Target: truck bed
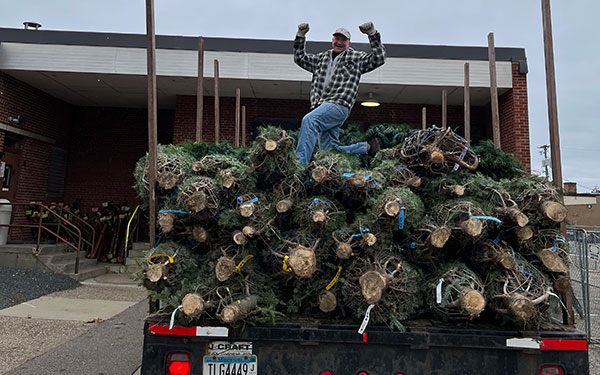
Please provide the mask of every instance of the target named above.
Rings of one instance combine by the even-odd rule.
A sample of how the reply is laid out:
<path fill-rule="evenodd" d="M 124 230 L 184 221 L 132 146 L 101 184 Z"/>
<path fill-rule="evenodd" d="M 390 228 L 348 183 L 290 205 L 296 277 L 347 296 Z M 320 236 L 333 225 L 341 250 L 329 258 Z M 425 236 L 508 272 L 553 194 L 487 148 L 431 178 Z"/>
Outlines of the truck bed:
<path fill-rule="evenodd" d="M 388 327 L 368 327 L 365 335 L 358 334 L 356 325 L 335 325 L 270 324 L 237 328 L 214 327 L 174 327 L 170 331 L 168 325 L 147 322 L 144 329 L 145 336 L 142 369 L 142 374 L 155 375 L 166 375 L 167 358 L 170 352 L 188 352 L 191 359 L 191 374 L 203 374 L 203 358 L 208 352 L 209 344 L 216 341 L 251 343 L 250 355 L 256 355 L 259 374 L 330 374 L 334 375 L 375 374 L 405 375 L 426 374 L 487 374 L 524 374 L 539 375 L 541 366 L 548 364 L 560 365 L 565 374 L 585 375 L 589 374 L 586 336 L 582 333 L 565 331 L 506 331 L 498 329 L 434 327 L 425 324 L 408 326 L 406 332 L 391 331 Z"/>

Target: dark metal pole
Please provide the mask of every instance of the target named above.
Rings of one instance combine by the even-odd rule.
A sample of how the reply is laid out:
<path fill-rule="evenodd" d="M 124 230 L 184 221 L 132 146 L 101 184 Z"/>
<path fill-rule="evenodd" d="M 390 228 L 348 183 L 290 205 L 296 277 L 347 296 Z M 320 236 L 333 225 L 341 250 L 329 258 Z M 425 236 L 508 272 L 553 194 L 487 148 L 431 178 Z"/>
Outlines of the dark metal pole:
<path fill-rule="evenodd" d="M 464 132 L 465 140 L 470 143 L 471 138 L 470 129 L 471 131 L 470 124 L 470 81 L 469 64 L 468 62 L 464 64 Z"/>
<path fill-rule="evenodd" d="M 197 102 L 196 125 L 196 142 L 200 142 L 202 140 L 203 126 L 203 101 L 204 91 L 203 87 L 204 69 L 204 41 L 203 37 L 199 37 L 198 42 L 198 67 L 197 90 Z"/>
<path fill-rule="evenodd" d="M 154 18 L 154 0 L 146 0 L 146 15 L 147 37 L 147 83 L 148 105 L 148 170 L 149 192 L 149 239 L 151 244 L 155 244 L 156 224 L 156 209 L 155 192 L 157 164 L 156 150 L 157 138 L 157 126 L 156 122 L 157 116 L 156 79 L 155 61 L 156 61 L 155 41 Z"/>
<path fill-rule="evenodd" d="M 493 141 L 497 148 L 501 148 L 500 131 L 499 121 L 498 98 L 497 92 L 496 71 L 495 46 L 494 45 L 494 35 L 491 31 L 488 35 L 488 49 L 489 63 L 490 85 L 491 104 L 492 110 Z"/>
<path fill-rule="evenodd" d="M 550 0 L 542 0 L 542 10 L 543 32 L 545 63 L 548 112 L 550 139 L 551 162 L 552 172 L 552 181 L 554 186 L 562 188 L 562 171 L 559 132 L 557 108 L 557 99 L 555 75 L 553 43 L 551 19 Z"/>
<path fill-rule="evenodd" d="M 422 110 L 422 128 L 424 131 L 427 127 L 426 112 L 426 107 L 423 107 Z"/>
<path fill-rule="evenodd" d="M 240 88 L 236 88 L 236 94 L 235 115 L 235 122 L 234 120 L 235 128 L 235 132 L 234 130 L 235 136 L 235 146 L 238 147 L 240 146 L 240 109 L 241 93 Z"/>
<path fill-rule="evenodd" d="M 220 114 L 219 91 L 219 62 L 216 58 L 214 61 L 214 107 L 215 129 L 215 144 L 218 144 L 220 141 Z"/>
<path fill-rule="evenodd" d="M 442 91 L 442 129 L 446 129 L 447 125 L 447 91 L 448 90 L 444 89 Z"/>

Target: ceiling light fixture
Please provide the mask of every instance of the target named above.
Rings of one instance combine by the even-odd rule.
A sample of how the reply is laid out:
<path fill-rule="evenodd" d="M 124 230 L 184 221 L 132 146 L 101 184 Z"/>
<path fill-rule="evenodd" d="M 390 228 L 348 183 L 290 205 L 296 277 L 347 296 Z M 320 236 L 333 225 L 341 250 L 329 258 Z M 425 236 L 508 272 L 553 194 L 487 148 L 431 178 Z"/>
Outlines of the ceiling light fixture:
<path fill-rule="evenodd" d="M 377 107 L 381 104 L 378 101 L 373 98 L 374 96 L 373 92 L 370 92 L 369 91 L 367 100 L 363 101 L 361 104 L 362 106 L 369 107 Z"/>

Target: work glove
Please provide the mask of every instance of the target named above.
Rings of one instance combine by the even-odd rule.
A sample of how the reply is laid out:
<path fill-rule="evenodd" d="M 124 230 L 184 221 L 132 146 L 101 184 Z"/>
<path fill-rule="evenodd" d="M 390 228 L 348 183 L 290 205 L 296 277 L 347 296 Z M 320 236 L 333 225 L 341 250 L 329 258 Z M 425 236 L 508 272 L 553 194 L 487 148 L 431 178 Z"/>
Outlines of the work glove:
<path fill-rule="evenodd" d="M 370 37 L 375 35 L 377 31 L 376 30 L 372 22 L 368 22 L 359 26 L 360 31 L 365 34 L 366 34 Z"/>
<path fill-rule="evenodd" d="M 298 30 L 296 36 L 299 37 L 305 37 L 305 36 L 309 30 L 309 24 L 307 23 L 302 23 L 298 25 Z"/>

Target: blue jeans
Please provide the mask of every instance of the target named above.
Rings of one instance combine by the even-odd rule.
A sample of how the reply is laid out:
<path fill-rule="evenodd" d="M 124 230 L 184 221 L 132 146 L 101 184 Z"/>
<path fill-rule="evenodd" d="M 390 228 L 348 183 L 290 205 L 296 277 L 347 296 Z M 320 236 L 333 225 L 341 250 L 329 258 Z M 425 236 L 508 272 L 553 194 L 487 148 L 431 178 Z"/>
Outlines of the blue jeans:
<path fill-rule="evenodd" d="M 348 116 L 350 111 L 347 107 L 338 104 L 325 102 L 306 115 L 305 115 L 302 121 L 296 152 L 300 164 L 304 167 L 308 166 L 318 139 L 320 150 L 327 150 L 332 148 L 349 153 L 358 154 L 367 154 L 367 142 L 361 142 L 346 146 L 339 146 L 339 134 L 340 128 Z"/>

